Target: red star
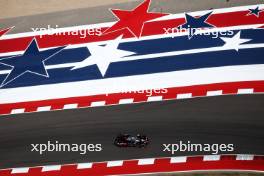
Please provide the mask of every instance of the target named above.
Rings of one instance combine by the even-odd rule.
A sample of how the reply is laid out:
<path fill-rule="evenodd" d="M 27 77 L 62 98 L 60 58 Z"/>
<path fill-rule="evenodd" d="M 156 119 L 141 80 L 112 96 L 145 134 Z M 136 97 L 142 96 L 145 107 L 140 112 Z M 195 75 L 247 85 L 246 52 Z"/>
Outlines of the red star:
<path fill-rule="evenodd" d="M 111 10 L 114 15 L 120 20 L 117 22 L 111 27 L 107 29 L 102 33 L 105 34 L 121 30 L 125 28 L 129 30 L 133 35 L 139 38 L 141 36 L 143 29 L 144 23 L 148 22 L 148 21 L 164 16 L 169 14 L 159 13 L 152 13 L 148 12 L 151 0 L 146 0 L 133 10 L 132 11 L 122 10 L 113 9 Z"/>
<path fill-rule="evenodd" d="M 9 30 L 13 28 L 14 27 L 11 27 L 6 29 L 0 30 L 0 37 L 9 31 Z"/>

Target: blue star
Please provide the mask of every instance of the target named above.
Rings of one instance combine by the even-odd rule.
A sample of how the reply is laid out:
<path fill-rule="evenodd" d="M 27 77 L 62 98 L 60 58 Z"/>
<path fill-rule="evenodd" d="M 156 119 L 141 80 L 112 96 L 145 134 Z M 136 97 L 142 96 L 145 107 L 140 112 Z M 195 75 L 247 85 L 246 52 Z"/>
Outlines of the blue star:
<path fill-rule="evenodd" d="M 4 58 L 0 60 L 0 64 L 6 65 L 12 68 L 10 72 L 6 77 L 2 83 L 1 86 L 2 87 L 7 84 L 13 81 L 19 77 L 26 73 L 30 73 L 35 74 L 40 76 L 49 77 L 48 73 L 45 67 L 45 63 L 44 62 L 53 56 L 61 51 L 65 46 L 59 47 L 56 48 L 43 51 L 39 51 L 38 45 L 35 39 L 33 39 L 26 50 L 23 55 L 13 56 L 6 58 Z"/>
<path fill-rule="evenodd" d="M 216 26 L 211 25 L 211 24 L 206 22 L 206 21 L 212 13 L 212 11 L 202 16 L 198 17 L 194 17 L 189 15 L 190 14 L 185 14 L 185 17 L 186 23 L 180 26 L 182 28 L 180 29 L 188 30 L 189 34 L 189 39 L 195 34 L 197 29 L 202 28 L 211 28 Z"/>
<path fill-rule="evenodd" d="M 254 8 L 256 9 L 249 9 L 250 12 L 246 15 L 256 15 L 254 16 L 259 17 L 260 12 L 264 11 L 263 10 L 259 10 L 259 7 Z"/>

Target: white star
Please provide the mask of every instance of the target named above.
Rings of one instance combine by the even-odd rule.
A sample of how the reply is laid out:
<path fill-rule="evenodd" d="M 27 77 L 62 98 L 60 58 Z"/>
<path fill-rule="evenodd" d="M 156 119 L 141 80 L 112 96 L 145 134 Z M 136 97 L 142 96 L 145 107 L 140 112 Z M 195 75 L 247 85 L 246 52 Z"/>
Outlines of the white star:
<path fill-rule="evenodd" d="M 230 38 L 225 37 L 221 37 L 221 38 L 225 43 L 223 47 L 230 48 L 228 49 L 233 49 L 237 51 L 239 50 L 241 44 L 245 43 L 252 40 L 253 39 L 242 39 L 240 38 L 241 32 L 240 30 L 239 32 L 232 37 Z"/>
<path fill-rule="evenodd" d="M 114 40 L 111 41 L 104 46 L 92 45 L 87 45 L 87 47 L 89 50 L 91 54 L 92 55 L 82 61 L 75 64 L 75 66 L 70 70 L 74 70 L 82 68 L 96 64 L 98 68 L 102 75 L 103 76 L 105 75 L 107 70 L 109 66 L 112 62 L 118 62 L 127 60 L 123 57 L 129 56 L 135 54 L 134 52 L 127 51 L 118 49 L 118 45 L 119 45 L 121 38 L 122 40 L 122 35 L 120 36 Z"/>

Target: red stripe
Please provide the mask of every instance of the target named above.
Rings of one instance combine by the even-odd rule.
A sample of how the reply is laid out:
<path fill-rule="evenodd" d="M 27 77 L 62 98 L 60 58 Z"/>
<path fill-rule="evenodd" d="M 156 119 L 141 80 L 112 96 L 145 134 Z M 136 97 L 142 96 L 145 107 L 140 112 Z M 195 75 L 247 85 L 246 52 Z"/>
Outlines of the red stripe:
<path fill-rule="evenodd" d="M 146 102 L 148 98 L 148 93 L 114 93 L 116 94 L 103 95 L 99 95 L 79 97 L 65 98 L 59 99 L 38 101 L 26 102 L 15 103 L 9 104 L 0 104 L 0 115 L 6 114 L 10 114 L 13 109 L 18 109 L 25 108 L 25 112 L 35 112 L 38 107 L 51 106 L 51 110 L 56 110 L 63 109 L 63 106 L 69 104 L 78 104 L 78 107 L 86 107 L 90 106 L 92 102 L 101 101 L 106 101 L 106 105 L 110 105 L 119 104 L 120 99 L 128 99 L 133 98 L 135 102 Z M 219 83 L 203 85 L 199 85 L 182 87 L 168 88 L 166 93 L 153 93 L 152 96 L 162 96 L 164 100 L 169 99 L 176 99 L 177 95 L 179 94 L 192 93 L 192 97 L 206 96 L 208 91 L 213 91 L 222 90 L 224 94 L 237 94 L 238 89 L 254 89 L 254 93 L 264 93 L 264 81 L 246 81 L 244 82 L 239 82 Z"/>
<path fill-rule="evenodd" d="M 85 38 L 81 38 L 82 36 L 81 34 L 77 35 L 46 35 L 41 38 L 39 36 L 35 36 L 37 39 L 40 48 L 44 48 L 58 46 L 62 46 L 72 44 L 88 43 L 93 42 L 111 40 L 122 34 L 124 34 L 123 38 L 132 38 L 133 36 L 128 30 L 124 29 L 124 30 L 109 34 L 101 36 L 95 36 L 90 35 Z M 263 24 L 264 18 L 264 13 L 260 13 L 259 17 L 252 15 L 247 16 L 248 11 L 239 11 L 237 12 L 233 12 L 217 14 L 213 14 L 209 17 L 208 22 L 218 27 L 225 27 L 242 25 Z M 165 34 L 164 28 L 173 28 L 179 26 L 185 22 L 185 18 L 177 18 L 179 19 L 174 19 L 161 21 L 157 21 L 146 23 L 143 31 L 142 36 L 147 36 L 161 34 Z M 4 40 L 0 40 L 0 53 L 17 51 L 21 51 L 25 50 L 27 46 L 32 39 L 32 37 L 24 37 L 22 38 L 8 39 Z M 102 28 L 103 32 L 106 28 Z"/>
<path fill-rule="evenodd" d="M 12 27 L 9 28 L 0 30 L 0 37 L 9 31 Z"/>
<path fill-rule="evenodd" d="M 236 160 L 236 155 L 222 155 L 218 161 L 203 161 L 203 156 L 193 157 L 187 157 L 187 162 L 181 163 L 170 163 L 170 158 L 161 158 L 155 159 L 154 164 L 146 165 L 138 165 L 138 160 L 132 160 L 124 161 L 122 166 L 111 167 L 107 167 L 107 162 L 93 163 L 92 168 L 78 169 L 76 164 L 72 165 L 66 165 L 62 166 L 60 170 L 54 171 L 42 172 L 42 167 L 29 168 L 29 172 L 27 173 L 11 174 L 11 169 L 4 170 L 0 170 L 0 176 L 36 176 L 34 175 L 43 176 L 52 176 L 56 175 L 65 176 L 71 175 L 78 176 L 97 175 L 95 176 L 112 175 L 135 174 L 151 173 L 162 172 L 170 172 L 191 171 L 195 171 L 204 170 L 208 171 L 219 170 L 256 171 L 264 171 L 264 166 L 263 164 L 264 160 L 264 156 L 254 156 L 254 160 Z"/>

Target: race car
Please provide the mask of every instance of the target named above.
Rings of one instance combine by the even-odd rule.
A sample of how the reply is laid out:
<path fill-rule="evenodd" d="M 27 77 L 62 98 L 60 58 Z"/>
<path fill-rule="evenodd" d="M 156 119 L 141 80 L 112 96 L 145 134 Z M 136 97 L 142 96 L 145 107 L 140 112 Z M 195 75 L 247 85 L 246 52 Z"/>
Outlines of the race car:
<path fill-rule="evenodd" d="M 120 134 L 115 138 L 114 142 L 114 146 L 115 145 L 119 147 L 137 147 L 141 148 L 142 147 L 146 147 L 149 143 L 149 138 L 148 140 L 147 136 L 138 134 L 135 136 L 134 136 L 127 134 Z"/>

